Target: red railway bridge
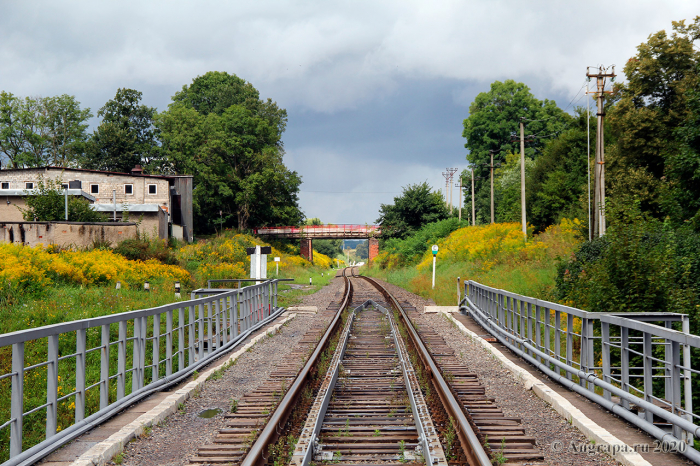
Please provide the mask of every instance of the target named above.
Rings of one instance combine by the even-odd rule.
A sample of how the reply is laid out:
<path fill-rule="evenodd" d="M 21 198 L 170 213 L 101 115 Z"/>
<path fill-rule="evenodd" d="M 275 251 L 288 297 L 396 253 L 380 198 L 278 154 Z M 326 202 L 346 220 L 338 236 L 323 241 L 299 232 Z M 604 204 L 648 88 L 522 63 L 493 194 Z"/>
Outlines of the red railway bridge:
<path fill-rule="evenodd" d="M 369 255 L 368 262 L 371 263 L 378 253 L 378 241 L 377 237 L 381 235 L 381 230 L 379 225 L 331 224 L 326 225 L 290 226 L 266 227 L 254 229 L 256 235 L 272 238 L 285 238 L 300 239 L 300 245 L 301 255 L 313 263 L 313 239 L 369 239 Z"/>

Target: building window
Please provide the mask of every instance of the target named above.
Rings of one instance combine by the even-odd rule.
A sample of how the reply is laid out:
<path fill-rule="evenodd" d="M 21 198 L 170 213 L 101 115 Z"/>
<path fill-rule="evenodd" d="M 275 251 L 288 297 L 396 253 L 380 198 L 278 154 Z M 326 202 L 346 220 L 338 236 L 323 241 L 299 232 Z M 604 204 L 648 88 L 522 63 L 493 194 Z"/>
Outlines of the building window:
<path fill-rule="evenodd" d="M 69 185 L 66 183 L 62 183 L 61 185 L 62 189 L 69 189 Z"/>
<path fill-rule="evenodd" d="M 157 185 L 155 184 L 149 184 L 148 187 L 148 193 L 149 195 L 153 195 L 157 194 Z"/>
<path fill-rule="evenodd" d="M 30 189 L 34 189 L 34 183 L 32 182 L 25 182 L 25 189 L 29 190 Z"/>
<path fill-rule="evenodd" d="M 1 183 L 1 187 L 0 189 L 10 189 L 9 184 L 9 182 L 3 182 Z"/>
<path fill-rule="evenodd" d="M 95 184 L 91 184 L 90 187 L 90 193 L 93 194 L 99 194 L 99 185 Z"/>
<path fill-rule="evenodd" d="M 132 195 L 133 193 L 133 184 L 125 184 L 124 187 L 124 191 L 126 195 Z"/>

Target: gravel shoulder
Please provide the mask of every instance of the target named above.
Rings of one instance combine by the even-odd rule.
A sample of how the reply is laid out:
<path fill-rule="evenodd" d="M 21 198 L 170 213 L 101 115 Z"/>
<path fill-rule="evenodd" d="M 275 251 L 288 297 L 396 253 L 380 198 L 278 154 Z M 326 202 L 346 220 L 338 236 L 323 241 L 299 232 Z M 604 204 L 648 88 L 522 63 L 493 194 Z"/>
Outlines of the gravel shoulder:
<path fill-rule="evenodd" d="M 150 433 L 130 442 L 124 449 L 121 464 L 129 466 L 134 465 L 184 465 L 189 463 L 189 459 L 194 456 L 198 447 L 211 443 L 218 430 L 225 425 L 223 414 L 229 411 L 232 400 L 239 399 L 244 395 L 255 390 L 273 370 L 278 362 L 283 361 L 314 322 L 314 315 L 299 314 L 282 328 L 280 332 L 261 341 L 237 359 L 236 363 L 225 371 L 220 379 L 207 381 L 198 395 L 188 399 L 177 413 L 170 416 L 162 423 L 153 427 Z M 323 310 L 343 292 L 343 279 L 334 279 L 329 285 L 312 294 L 303 296 L 301 306 L 317 306 L 319 310 Z M 206 409 L 221 409 L 220 413 L 211 418 L 203 418 L 198 415 Z"/>

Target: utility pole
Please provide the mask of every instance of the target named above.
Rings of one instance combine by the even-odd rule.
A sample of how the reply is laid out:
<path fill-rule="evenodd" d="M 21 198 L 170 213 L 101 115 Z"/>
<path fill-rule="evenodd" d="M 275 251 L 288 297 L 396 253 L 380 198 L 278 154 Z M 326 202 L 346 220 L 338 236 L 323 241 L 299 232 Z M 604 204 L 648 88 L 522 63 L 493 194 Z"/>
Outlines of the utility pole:
<path fill-rule="evenodd" d="M 524 118 L 520 118 L 520 144 L 521 178 L 521 202 L 522 224 L 522 230 L 525 240 L 527 240 L 526 206 L 525 189 L 525 149 L 524 126 Z"/>
<path fill-rule="evenodd" d="M 448 187 L 450 183 L 451 174 L 448 172 L 443 172 L 442 174 L 446 181 L 445 190 L 445 205 L 447 209 L 448 203 Z"/>
<path fill-rule="evenodd" d="M 446 171 L 447 169 L 448 178 L 446 178 L 447 184 L 449 187 L 449 203 L 450 215 L 451 215 L 453 211 L 452 192 L 452 185 L 453 175 L 459 170 L 456 168 L 447 168 Z"/>
<path fill-rule="evenodd" d="M 604 95 L 613 93 L 605 90 L 606 77 L 614 81 L 615 75 L 613 64 L 611 73 L 607 68 L 599 65 L 597 73 L 591 73 L 588 66 L 586 77 L 591 78 L 596 78 L 597 88 L 596 92 L 597 102 L 597 128 L 594 177 L 595 181 L 594 192 L 594 204 L 595 208 L 594 223 L 594 232 L 599 236 L 604 236 L 606 231 L 605 204 L 605 170 L 604 166 L 605 162 L 604 153 L 604 118 L 605 114 L 604 105 Z"/>
<path fill-rule="evenodd" d="M 490 206 L 491 224 L 495 223 L 494 204 L 494 181 L 493 183 L 494 166 L 493 157 L 494 151 L 490 150 L 490 181 Z"/>
<path fill-rule="evenodd" d="M 471 190 L 472 212 L 472 226 L 475 226 L 475 197 L 474 176 L 474 169 L 472 165 L 471 172 Z"/>
<path fill-rule="evenodd" d="M 458 192 L 459 198 L 459 221 L 461 225 L 462 213 L 462 202 L 463 196 L 462 187 L 463 189 L 462 182 L 462 178 L 460 173 L 459 179 L 459 183 L 454 186 L 459 188 Z"/>

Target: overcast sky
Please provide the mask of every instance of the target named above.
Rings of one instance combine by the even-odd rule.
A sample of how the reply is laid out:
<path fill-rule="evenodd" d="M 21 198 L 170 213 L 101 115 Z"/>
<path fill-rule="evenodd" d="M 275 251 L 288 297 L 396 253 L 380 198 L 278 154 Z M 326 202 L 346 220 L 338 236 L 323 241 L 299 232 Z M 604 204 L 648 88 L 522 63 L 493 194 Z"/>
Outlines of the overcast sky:
<path fill-rule="evenodd" d="M 371 223 L 376 220 L 380 203 L 391 203 L 404 185 L 427 181 L 437 189 L 445 184 L 441 174 L 447 167 L 466 168 L 462 123 L 475 96 L 496 80 L 514 79 L 526 83 L 537 97 L 553 99 L 563 108 L 586 104 L 581 91 L 587 66 L 616 64 L 618 72 L 648 35 L 662 29 L 671 30 L 671 21 L 691 18 L 700 13 L 697 0 L 657 1 L 629 0 L 575 2 L 555 1 L 426 1 L 173 1 L 30 1 L 0 1 L 0 89 L 22 96 L 72 94 L 94 113 L 123 86 L 143 91 L 145 104 L 164 110 L 175 92 L 209 70 L 227 71 L 243 78 L 288 111 L 289 121 L 284 137 L 287 165 L 302 175 L 301 206 L 307 216 L 337 223 Z"/>

